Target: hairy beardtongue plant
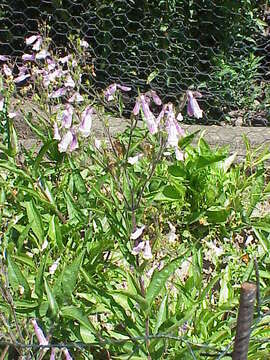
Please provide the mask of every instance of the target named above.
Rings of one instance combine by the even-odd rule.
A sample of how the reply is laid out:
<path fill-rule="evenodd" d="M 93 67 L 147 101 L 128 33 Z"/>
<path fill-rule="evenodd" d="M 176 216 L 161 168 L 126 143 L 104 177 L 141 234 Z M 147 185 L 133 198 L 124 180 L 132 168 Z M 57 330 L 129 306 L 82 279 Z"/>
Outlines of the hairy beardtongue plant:
<path fill-rule="evenodd" d="M 163 104 L 157 93 L 153 89 L 139 94 L 135 101 L 128 131 L 128 137 L 123 141 L 116 141 L 111 137 L 109 119 L 103 107 L 107 102 L 118 101 L 121 97 L 121 92 L 131 92 L 131 87 L 116 83 L 112 84 L 105 89 L 101 97 L 95 97 L 89 82 L 83 82 L 81 75 L 87 71 L 95 76 L 93 68 L 87 66 L 88 44 L 84 39 L 76 41 L 75 54 L 68 54 L 63 57 L 56 56 L 50 49 L 50 41 L 38 34 L 25 38 L 26 45 L 32 50 L 22 56 L 23 65 L 15 67 L 7 56 L 0 56 L 1 68 L 1 76 L 5 79 L 8 86 L 9 92 L 2 90 L 0 97 L 0 113 L 8 105 L 10 94 L 16 86 L 21 86 L 20 90 L 22 94 L 26 95 L 46 113 L 46 117 L 39 115 L 38 119 L 42 126 L 32 122 L 25 113 L 25 118 L 33 129 L 38 128 L 37 135 L 41 137 L 42 142 L 51 141 L 57 144 L 58 152 L 62 154 L 61 161 L 64 165 L 62 171 L 71 171 L 77 170 L 74 164 L 81 151 L 86 153 L 90 157 L 89 161 L 98 165 L 106 175 L 109 171 L 110 177 L 110 186 L 117 189 L 117 196 L 121 199 L 121 203 L 113 196 L 112 191 L 104 186 L 102 190 L 106 196 L 111 197 L 114 208 L 110 208 L 111 216 L 111 228 L 115 225 L 115 213 L 121 213 L 121 225 L 125 230 L 125 241 L 121 244 L 120 249 L 125 259 L 134 271 L 134 275 L 139 285 L 140 293 L 136 300 L 147 297 L 144 274 L 142 270 L 147 262 L 154 265 L 154 244 L 148 233 L 147 225 L 143 220 L 143 211 L 147 200 L 144 198 L 145 192 L 164 154 L 174 152 L 177 161 L 185 161 L 185 155 L 178 143 L 186 135 L 180 124 L 183 119 L 182 113 L 177 113 L 172 103 Z M 198 119 L 202 117 L 202 112 L 197 101 L 202 95 L 198 92 L 187 90 L 186 95 L 188 116 L 193 116 Z M 102 123 L 109 142 L 109 149 L 104 141 L 95 138 L 92 130 L 96 120 Z M 31 320 L 33 328 L 40 345 L 48 345 L 48 341 L 39 327 L 36 320 Z M 138 143 L 149 142 L 152 148 L 151 154 L 147 159 Z M 138 129 L 138 122 L 141 117 L 146 126 L 141 129 L 139 140 L 135 143 L 132 137 Z M 150 326 L 149 311 L 146 310 L 144 320 L 146 337 L 150 336 Z M 136 171 L 136 166 L 143 161 L 148 168 L 146 174 L 142 174 Z M 154 104 L 160 109 L 159 116 L 155 115 L 152 109 Z M 38 171 L 34 173 L 36 183 L 41 184 Z M 149 340 L 145 347 L 150 360 Z M 64 353 L 67 359 L 71 359 L 70 355 L 65 348 Z M 56 349 L 52 348 L 51 359 L 54 359 Z M 17 114 L 9 113 L 9 122 Z M 119 241 L 120 234 L 116 234 L 115 239 Z M 49 245 L 45 242 L 46 246 L 42 247 L 42 252 Z M 89 146 L 91 150 L 87 153 L 85 149 Z M 59 259 L 55 263 L 56 269 L 59 264 Z M 53 277 L 55 270 L 48 273 Z M 172 232 L 170 237 L 174 238 L 176 234 Z M 146 300 L 141 300 L 144 305 Z"/>

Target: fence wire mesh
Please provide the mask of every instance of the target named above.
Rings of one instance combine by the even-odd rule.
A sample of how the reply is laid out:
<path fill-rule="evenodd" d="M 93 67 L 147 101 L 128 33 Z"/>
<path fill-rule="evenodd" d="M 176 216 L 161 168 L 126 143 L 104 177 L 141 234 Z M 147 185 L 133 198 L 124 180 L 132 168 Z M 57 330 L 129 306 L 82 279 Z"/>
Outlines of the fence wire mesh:
<path fill-rule="evenodd" d="M 41 24 L 46 22 L 50 27 L 49 35 L 52 39 L 55 49 L 64 54 L 68 43 L 67 39 L 70 34 L 79 33 L 91 46 L 91 59 L 95 69 L 96 77 L 92 79 L 97 88 L 102 88 L 114 82 L 121 82 L 132 86 L 131 98 L 136 95 L 138 86 L 142 92 L 152 87 L 160 93 L 165 101 L 181 102 L 181 95 L 188 89 L 195 89 L 203 92 L 204 123 L 212 124 L 227 121 L 232 123 L 252 125 L 269 125 L 270 119 L 269 101 L 270 97 L 269 73 L 270 55 L 270 6 L 267 0 L 252 1 L 243 0 L 239 1 L 229 0 L 216 1 L 208 0 L 199 1 L 195 0 L 116 0 L 83 1 L 69 0 L 44 0 L 37 2 L 30 0 L 2 0 L 0 7 L 1 28 L 0 33 L 0 54 L 11 55 L 18 61 L 25 50 L 24 37 L 37 33 Z M 130 110 L 128 97 L 126 109 Z"/>

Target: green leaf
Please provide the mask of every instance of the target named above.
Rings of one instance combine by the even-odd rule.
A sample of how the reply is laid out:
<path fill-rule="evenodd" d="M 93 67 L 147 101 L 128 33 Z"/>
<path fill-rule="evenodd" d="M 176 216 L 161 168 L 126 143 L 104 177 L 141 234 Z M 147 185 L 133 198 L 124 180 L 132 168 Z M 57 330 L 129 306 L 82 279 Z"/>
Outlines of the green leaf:
<path fill-rule="evenodd" d="M 96 342 L 96 338 L 91 330 L 90 332 L 89 329 L 82 325 L 80 327 L 80 334 L 84 343 L 89 344 L 95 343 Z"/>
<path fill-rule="evenodd" d="M 93 325 L 89 320 L 83 313 L 80 309 L 74 306 L 65 306 L 67 307 L 62 307 L 61 312 L 61 316 L 65 318 L 70 318 L 77 321 L 88 330 L 94 334 L 96 334 L 96 331 Z"/>
<path fill-rule="evenodd" d="M 40 244 L 42 244 L 44 239 L 43 225 L 40 214 L 39 213 L 33 201 L 28 201 L 30 202 L 26 202 L 25 205 L 29 222 L 34 233 L 38 239 Z"/>
<path fill-rule="evenodd" d="M 33 183 L 33 181 L 31 177 L 24 171 L 20 169 L 19 169 L 13 164 L 6 162 L 8 161 L 0 160 L 0 168 L 2 168 L 10 171 L 10 172 L 18 175 L 21 176 L 26 179 L 32 183 Z"/>
<path fill-rule="evenodd" d="M 167 198 L 171 200 L 178 200 L 182 199 L 183 195 L 180 193 L 176 187 L 172 185 L 167 185 L 163 190 L 163 195 Z"/>
<path fill-rule="evenodd" d="M 184 137 L 179 140 L 178 145 L 180 149 L 184 149 L 192 142 L 195 137 L 200 131 L 201 130 L 198 130 L 193 133 Z"/>
<path fill-rule="evenodd" d="M 225 153 L 224 155 L 210 154 L 212 155 L 204 156 L 199 156 L 196 162 L 195 167 L 198 169 L 205 167 L 210 165 L 221 161 L 225 159 L 226 157 Z"/>
<path fill-rule="evenodd" d="M 137 302 L 141 307 L 144 311 L 148 310 L 149 306 L 149 302 L 144 298 L 141 295 L 132 293 L 127 291 L 121 290 L 117 290 L 109 292 L 113 295 L 113 294 L 117 294 L 122 295 L 128 298 L 130 298 Z"/>
<path fill-rule="evenodd" d="M 64 193 L 66 201 L 67 207 L 68 212 L 69 220 L 76 220 L 79 222 L 81 221 L 83 214 L 79 211 L 75 205 L 73 200 L 71 196 L 65 190 Z"/>
<path fill-rule="evenodd" d="M 14 156 L 17 154 L 18 150 L 18 140 L 16 132 L 14 127 L 13 122 L 8 116 L 8 148 L 9 154 L 10 156 Z"/>
<path fill-rule="evenodd" d="M 33 169 L 34 173 L 36 173 L 40 163 L 42 160 L 44 156 L 52 145 L 53 145 L 58 142 L 55 140 L 51 140 L 49 141 L 48 141 L 43 145 L 39 151 L 37 156 L 35 160 L 33 165 Z"/>
<path fill-rule="evenodd" d="M 167 317 L 168 305 L 168 295 L 166 294 L 163 299 L 160 306 L 157 316 L 157 318 L 155 326 L 153 333 L 155 335 L 157 334 L 159 329 L 163 322 L 165 322 Z"/>
<path fill-rule="evenodd" d="M 62 283 L 62 288 L 65 295 L 71 296 L 74 289 L 75 288 L 79 272 L 83 257 L 84 257 L 85 250 L 81 252 L 81 253 L 70 265 L 66 266 L 63 272 Z"/>
<path fill-rule="evenodd" d="M 24 295 L 27 299 L 31 297 L 31 291 L 28 283 L 25 277 L 17 265 L 12 259 L 9 254 L 7 257 L 8 263 L 8 275 L 10 283 L 14 290 L 18 290 L 18 285 L 22 286 L 24 289 Z"/>
<path fill-rule="evenodd" d="M 146 84 L 150 84 L 156 77 L 159 73 L 159 71 L 160 70 L 156 69 L 150 73 L 147 78 Z"/>
<path fill-rule="evenodd" d="M 64 247 L 63 246 L 61 229 L 59 225 L 59 221 L 58 219 L 54 214 L 51 218 L 50 224 L 49 225 L 48 234 L 49 238 L 53 241 L 54 244 L 56 244 L 60 252 L 61 251 L 62 251 Z"/>
<path fill-rule="evenodd" d="M 191 250 L 190 250 L 184 255 L 186 256 L 182 255 L 181 256 L 173 260 L 162 268 L 160 271 L 156 270 L 155 270 L 153 274 L 149 285 L 146 292 L 146 299 L 147 301 L 150 305 L 151 306 L 156 296 L 158 296 L 165 285 L 165 284 L 168 279 L 188 256 Z"/>
<path fill-rule="evenodd" d="M 55 298 L 47 282 L 46 278 L 44 278 L 45 291 L 46 291 L 48 301 L 50 309 L 51 309 L 52 315 L 54 317 L 56 317 L 57 316 L 59 312 L 59 308 Z"/>
<path fill-rule="evenodd" d="M 37 275 L 35 281 L 35 292 L 37 296 L 38 296 L 40 300 L 42 300 L 43 290 L 43 280 L 44 272 L 47 260 L 48 254 L 48 252 L 44 258 L 43 258 L 41 263 L 37 272 Z"/>
<path fill-rule="evenodd" d="M 18 238 L 18 251 L 20 252 L 22 250 L 24 243 L 24 241 L 28 235 L 29 231 L 31 228 L 31 223 L 30 223 L 26 225 L 23 230 L 20 234 Z"/>
<path fill-rule="evenodd" d="M 170 174 L 175 177 L 179 177 L 184 178 L 186 177 L 186 172 L 184 168 L 185 167 L 181 167 L 176 165 L 171 165 L 173 166 L 169 166 L 168 170 L 169 174 Z"/>

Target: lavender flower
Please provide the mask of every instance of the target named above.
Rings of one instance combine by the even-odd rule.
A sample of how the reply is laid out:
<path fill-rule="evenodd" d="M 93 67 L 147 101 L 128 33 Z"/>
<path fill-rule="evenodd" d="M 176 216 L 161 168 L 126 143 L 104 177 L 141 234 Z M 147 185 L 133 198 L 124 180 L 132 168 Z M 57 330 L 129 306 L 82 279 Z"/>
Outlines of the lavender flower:
<path fill-rule="evenodd" d="M 176 147 L 178 146 L 178 142 L 180 137 L 184 136 L 184 130 L 180 127 L 175 118 L 175 116 L 173 106 L 170 102 L 168 105 L 167 103 L 165 110 L 165 114 L 167 117 L 166 126 L 166 130 L 168 134 L 168 141 L 167 139 L 168 146 Z"/>
<path fill-rule="evenodd" d="M 142 153 L 139 154 L 133 157 L 129 157 L 127 161 L 129 164 L 133 165 L 137 163 L 143 155 Z"/>
<path fill-rule="evenodd" d="M 9 60 L 9 58 L 8 57 L 4 55 L 0 55 L 0 61 L 4 62 Z"/>
<path fill-rule="evenodd" d="M 133 114 L 136 116 L 139 114 L 141 103 L 140 97 L 139 96 L 136 100 L 136 101 L 135 105 L 133 109 Z"/>
<path fill-rule="evenodd" d="M 67 152 L 68 147 L 70 146 L 73 140 L 73 135 L 70 129 L 63 137 L 61 141 L 58 145 L 58 148 L 59 152 Z"/>
<path fill-rule="evenodd" d="M 43 41 L 41 36 L 38 36 L 37 40 L 35 42 L 32 47 L 33 50 L 38 52 L 38 50 L 39 52 L 42 44 L 42 40 Z"/>
<path fill-rule="evenodd" d="M 131 88 L 129 87 L 114 83 L 107 87 L 107 88 L 104 93 L 105 99 L 108 101 L 112 101 L 114 99 L 116 91 L 118 88 L 122 90 L 123 91 L 127 92 L 131 90 Z"/>
<path fill-rule="evenodd" d="M 130 238 L 131 240 L 135 240 L 139 238 L 142 234 L 145 228 L 145 225 L 141 226 L 141 227 L 136 229 L 131 235 Z"/>
<path fill-rule="evenodd" d="M 52 276 L 54 274 L 57 269 L 58 266 L 60 261 L 60 258 L 58 258 L 49 268 L 49 272 Z"/>
<path fill-rule="evenodd" d="M 67 55 L 61 58 L 59 58 L 59 62 L 63 64 L 69 63 L 67 62 L 71 59 L 71 55 Z"/>
<path fill-rule="evenodd" d="M 154 134 L 158 132 L 158 127 L 156 119 L 154 115 L 151 111 L 149 107 L 149 105 L 144 95 L 141 95 L 140 97 L 142 110 L 143 116 L 145 120 L 150 133 L 153 135 Z"/>
<path fill-rule="evenodd" d="M 152 254 L 151 248 L 149 240 L 145 241 L 145 246 L 143 252 L 143 257 L 145 260 L 149 260 L 152 259 L 153 255 Z"/>
<path fill-rule="evenodd" d="M 80 46 L 86 49 L 90 46 L 89 45 L 88 42 L 84 40 L 80 40 Z"/>
<path fill-rule="evenodd" d="M 36 58 L 37 60 L 41 60 L 45 59 L 50 56 L 50 53 L 46 50 L 44 49 L 40 51 L 36 54 Z"/>
<path fill-rule="evenodd" d="M 72 124 L 72 120 L 74 109 L 72 105 L 70 104 L 66 104 L 65 109 L 62 114 L 62 126 L 67 129 L 69 129 L 70 128 Z"/>
<path fill-rule="evenodd" d="M 153 100 L 156 105 L 160 106 L 162 103 L 161 99 L 159 97 L 156 92 L 157 91 L 151 90 L 145 94 L 147 95 L 145 96 L 150 96 Z"/>
<path fill-rule="evenodd" d="M 56 348 L 52 348 L 50 358 L 50 360 L 55 360 L 56 350 Z"/>
<path fill-rule="evenodd" d="M 51 71 L 54 69 L 55 69 L 56 65 L 55 61 L 49 58 L 47 58 L 46 61 L 48 65 L 48 70 Z"/>
<path fill-rule="evenodd" d="M 73 88 L 75 87 L 75 83 L 71 76 L 69 74 L 64 84 L 65 87 L 69 87 Z"/>
<path fill-rule="evenodd" d="M 149 260 L 153 257 L 149 240 L 145 241 L 142 241 L 136 246 L 132 249 L 132 253 L 133 255 L 137 255 L 141 253 L 142 253 L 142 255 L 145 260 Z"/>
<path fill-rule="evenodd" d="M 3 96 L 3 95 L 0 94 L 0 111 L 3 111 L 4 105 L 4 100 L 5 100 Z"/>
<path fill-rule="evenodd" d="M 6 64 L 3 65 L 3 70 L 4 74 L 8 77 L 12 76 L 12 71 L 8 65 Z"/>
<path fill-rule="evenodd" d="M 22 56 L 22 60 L 25 61 L 35 61 L 35 54 L 23 54 Z"/>
<path fill-rule="evenodd" d="M 44 335 L 43 331 L 42 330 L 38 325 L 36 320 L 34 319 L 32 319 L 31 322 L 34 328 L 34 331 L 36 335 L 40 345 L 48 345 L 48 341 Z"/>
<path fill-rule="evenodd" d="M 143 241 L 142 240 L 139 244 L 132 249 L 132 253 L 133 255 L 137 255 L 142 252 L 145 246 L 145 242 Z"/>
<path fill-rule="evenodd" d="M 54 124 L 54 134 L 53 139 L 58 140 L 59 140 L 60 142 L 61 138 L 58 126 L 56 122 Z"/>
<path fill-rule="evenodd" d="M 201 97 L 201 94 L 197 92 L 193 92 L 188 90 L 187 92 L 188 104 L 187 111 L 189 116 L 193 116 L 198 119 L 201 118 L 202 118 L 202 112 L 196 99 L 195 96 L 200 97 Z"/>
<path fill-rule="evenodd" d="M 79 127 L 79 131 L 81 132 L 83 137 L 87 137 L 90 135 L 92 123 L 92 117 L 94 110 L 91 106 L 89 106 L 83 111 L 82 115 L 82 119 L 81 123 Z"/>
<path fill-rule="evenodd" d="M 68 101 L 71 103 L 76 102 L 78 103 L 83 101 L 84 99 L 82 95 L 80 95 L 77 91 Z"/>
<path fill-rule="evenodd" d="M 70 354 L 69 353 L 69 352 L 66 348 L 63 350 L 66 360 L 73 360 Z"/>
<path fill-rule="evenodd" d="M 20 75 L 16 78 L 14 79 L 14 83 L 18 84 L 22 82 L 31 76 L 29 75 L 31 74 L 22 74 Z"/>
<path fill-rule="evenodd" d="M 72 140 L 69 147 L 69 151 L 72 152 L 78 148 L 79 148 L 78 140 L 76 135 L 72 130 Z"/>
<path fill-rule="evenodd" d="M 33 35 L 25 39 L 26 46 L 27 45 L 31 45 L 41 36 L 39 35 Z"/>
<path fill-rule="evenodd" d="M 51 98 L 58 98 L 65 95 L 67 91 L 68 90 L 64 87 L 60 88 L 54 91 L 50 94 L 49 95 L 48 97 Z"/>

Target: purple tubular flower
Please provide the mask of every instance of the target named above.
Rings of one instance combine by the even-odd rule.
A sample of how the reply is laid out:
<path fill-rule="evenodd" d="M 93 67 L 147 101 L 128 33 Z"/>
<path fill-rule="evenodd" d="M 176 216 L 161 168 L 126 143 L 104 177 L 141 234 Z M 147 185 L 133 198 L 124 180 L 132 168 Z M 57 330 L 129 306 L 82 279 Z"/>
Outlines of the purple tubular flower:
<path fill-rule="evenodd" d="M 76 102 L 78 103 L 83 101 L 84 99 L 82 95 L 80 95 L 77 91 L 68 101 L 71 103 Z"/>
<path fill-rule="evenodd" d="M 5 100 L 3 96 L 3 95 L 0 94 L 0 111 L 3 111 L 4 105 L 4 100 Z"/>
<path fill-rule="evenodd" d="M 114 98 L 115 93 L 117 89 L 117 84 L 112 84 L 105 90 L 104 95 L 106 100 L 109 101 L 113 100 Z"/>
<path fill-rule="evenodd" d="M 73 359 L 69 353 L 69 352 L 66 348 L 63 350 L 66 360 L 73 360 Z"/>
<path fill-rule="evenodd" d="M 16 78 L 14 79 L 14 83 L 18 83 L 17 84 L 24 81 L 26 79 L 30 77 L 30 74 L 22 74 L 20 75 Z"/>
<path fill-rule="evenodd" d="M 139 113 L 141 104 L 140 98 L 137 98 L 135 105 L 133 109 L 133 113 L 136 117 Z"/>
<path fill-rule="evenodd" d="M 53 135 L 54 133 L 53 139 L 57 140 L 61 140 L 61 136 L 60 135 L 58 126 L 56 122 L 54 124 L 54 130 Z"/>
<path fill-rule="evenodd" d="M 168 103 L 166 106 L 165 110 L 165 114 L 167 115 L 166 125 L 166 130 L 168 134 L 168 141 L 167 139 L 168 146 L 177 147 L 178 147 L 178 142 L 180 137 L 184 136 L 184 130 L 180 127 L 175 118 L 175 115 L 172 103 Z"/>
<path fill-rule="evenodd" d="M 33 35 L 25 39 L 25 41 L 26 45 L 30 45 L 34 43 L 40 36 L 41 35 Z"/>
<path fill-rule="evenodd" d="M 6 64 L 4 64 L 3 67 L 3 71 L 4 73 L 7 77 L 12 76 L 12 71 L 8 65 Z"/>
<path fill-rule="evenodd" d="M 63 64 L 65 64 L 71 59 L 71 55 L 67 55 L 61 58 L 59 58 L 59 62 Z"/>
<path fill-rule="evenodd" d="M 150 93 L 155 104 L 160 106 L 162 103 L 161 99 L 159 97 L 155 91 L 153 90 L 151 90 Z"/>
<path fill-rule="evenodd" d="M 49 58 L 47 58 L 46 61 L 48 65 L 48 69 L 49 71 L 53 70 L 56 66 L 56 65 L 55 61 Z"/>
<path fill-rule="evenodd" d="M 78 148 L 79 148 L 78 141 L 77 137 L 73 131 L 72 133 L 72 140 L 69 147 L 69 151 L 72 152 Z"/>
<path fill-rule="evenodd" d="M 64 87 L 69 87 L 73 88 L 75 87 L 75 83 L 71 76 L 69 75 L 66 80 L 64 85 L 66 86 Z"/>
<path fill-rule="evenodd" d="M 79 131 L 81 132 L 83 137 L 87 137 L 90 135 L 91 131 L 92 121 L 92 117 L 94 110 L 91 106 L 89 106 L 83 111 L 82 115 L 82 119 L 81 123 L 79 127 Z"/>
<path fill-rule="evenodd" d="M 22 56 L 22 60 L 25 61 L 35 61 L 35 54 L 23 54 Z"/>
<path fill-rule="evenodd" d="M 132 253 L 133 255 L 137 255 L 142 252 L 145 246 L 145 241 L 141 241 L 139 244 L 132 249 Z"/>
<path fill-rule="evenodd" d="M 141 98 L 141 103 L 143 115 L 150 133 L 153 135 L 154 134 L 158 132 L 158 127 L 157 122 L 155 117 L 151 111 L 149 107 L 149 105 L 144 95 L 141 95 L 140 100 Z"/>
<path fill-rule="evenodd" d="M 46 50 L 44 49 L 40 51 L 36 54 L 36 58 L 37 60 L 41 60 L 45 59 L 50 56 L 50 53 Z"/>
<path fill-rule="evenodd" d="M 43 41 L 41 36 L 38 36 L 37 40 L 35 42 L 32 47 L 33 50 L 36 51 L 40 51 L 41 45 L 42 45 L 42 41 Z"/>
<path fill-rule="evenodd" d="M 89 45 L 88 42 L 84 40 L 80 40 L 80 46 L 86 49 L 90 46 Z"/>
<path fill-rule="evenodd" d="M 145 260 L 149 260 L 152 259 L 153 255 L 152 254 L 151 247 L 148 239 L 147 241 L 146 239 L 145 244 L 143 252 L 143 257 Z"/>
<path fill-rule="evenodd" d="M 68 147 L 70 146 L 73 141 L 73 133 L 69 130 L 63 137 L 60 143 L 58 144 L 58 148 L 59 152 L 67 152 Z"/>
<path fill-rule="evenodd" d="M 62 119 L 62 126 L 67 129 L 69 129 L 70 128 L 72 124 L 72 120 L 74 109 L 72 105 L 68 104 L 67 104 L 64 111 L 63 110 Z"/>
<path fill-rule="evenodd" d="M 188 90 L 187 92 L 188 102 L 187 111 L 189 116 L 193 116 L 198 119 L 201 118 L 202 118 L 202 110 L 201 110 L 197 101 L 195 97 L 194 98 L 194 94 L 198 96 L 198 94 L 202 95 L 199 93 L 193 92 Z"/>
<path fill-rule="evenodd" d="M 125 92 L 131 91 L 131 87 L 124 86 L 119 84 L 116 84 L 117 88 L 118 88 Z"/>
<path fill-rule="evenodd" d="M 63 88 L 60 88 L 54 91 L 50 94 L 49 95 L 48 97 L 51 98 L 58 98 L 66 94 L 67 90 L 65 87 L 61 87 Z"/>
<path fill-rule="evenodd" d="M 136 229 L 131 235 L 130 238 L 131 240 L 135 240 L 139 238 L 142 234 L 145 228 L 145 225 L 141 226 L 141 227 Z"/>
<path fill-rule="evenodd" d="M 113 100 L 117 89 L 119 88 L 121 90 L 127 92 L 131 90 L 131 88 L 129 87 L 114 83 L 107 87 L 107 88 L 104 93 L 105 98 L 108 102 L 109 101 Z"/>
<path fill-rule="evenodd" d="M 52 348 L 50 356 L 50 360 L 55 360 L 56 350 L 56 348 Z"/>
<path fill-rule="evenodd" d="M 48 345 L 48 341 L 44 335 L 43 331 L 42 330 L 38 325 L 36 320 L 34 319 L 32 319 L 31 322 L 34 328 L 34 331 L 36 335 L 40 345 Z"/>
<path fill-rule="evenodd" d="M 4 55 L 0 55 L 0 61 L 5 62 L 9 60 L 9 58 L 8 57 Z"/>

